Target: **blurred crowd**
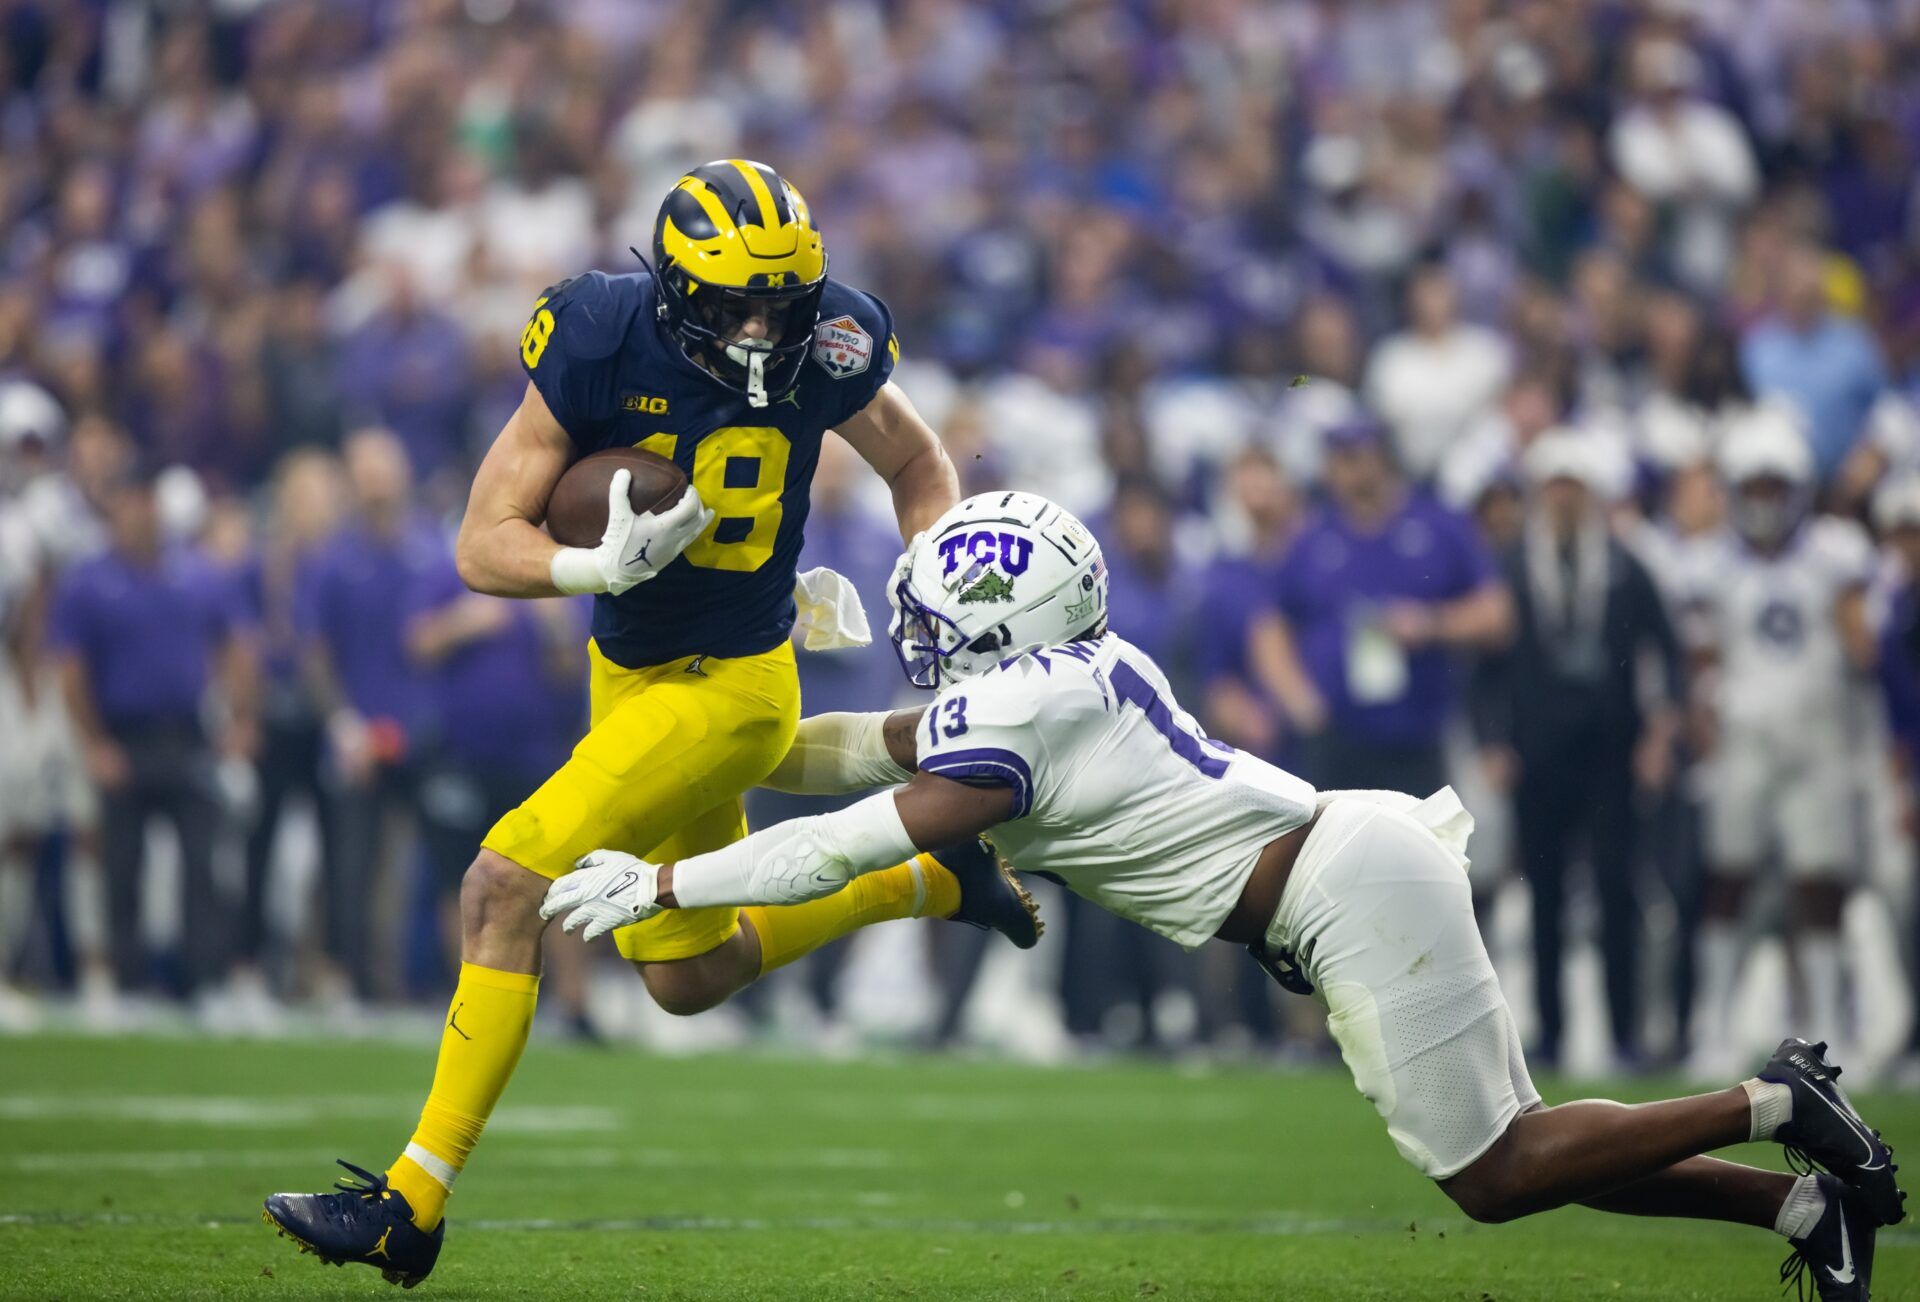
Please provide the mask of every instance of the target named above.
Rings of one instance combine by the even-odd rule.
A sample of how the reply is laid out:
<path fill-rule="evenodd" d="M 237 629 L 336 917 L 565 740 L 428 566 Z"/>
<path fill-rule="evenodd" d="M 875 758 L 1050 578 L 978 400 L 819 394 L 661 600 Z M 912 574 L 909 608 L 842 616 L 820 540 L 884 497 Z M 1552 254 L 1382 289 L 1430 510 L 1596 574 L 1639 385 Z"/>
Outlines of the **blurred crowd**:
<path fill-rule="evenodd" d="M 946 440 L 970 491 L 1009 484 L 1053 496 L 1093 523 L 1111 559 L 1113 625 L 1160 660 L 1211 732 L 1332 787 L 1460 788 L 1480 819 L 1474 874 L 1488 935 L 1542 1060 L 1627 1068 L 1687 1053 L 1704 1074 L 1744 1052 L 1745 1004 L 1890 1063 L 1908 1047 L 1915 993 L 1915 756 L 1920 743 L 1920 273 L 1920 4 L 1907 0 L 859 0 L 795 6 L 739 0 L 0 0 L 0 594 L 8 651 L 0 686 L 0 1021 L 32 1015 L 24 988 L 71 989 L 102 1019 L 132 990 L 193 993 L 221 1019 L 298 998 L 340 1008 L 438 994 L 446 966 L 397 931 L 447 897 L 482 828 L 545 774 L 582 725 L 582 613 L 573 602 L 506 603 L 462 591 L 447 546 L 474 465 L 521 395 L 515 340 L 541 289 L 589 267 L 628 272 L 673 179 L 713 156 L 763 158 L 807 194 L 837 275 L 889 303 L 903 351 L 896 378 Z M 1257 971 L 1238 954 L 1186 955 L 1056 896 L 1043 994 L 1066 1044 L 1279 1044 L 1290 1035 Z M 877 483 L 840 448 L 823 462 L 804 562 L 842 569 L 874 604 L 898 546 Z M 809 709 L 883 708 L 899 695 L 888 650 L 802 657 Z M 980 946 L 933 928 L 931 1037 L 961 1035 Z M 809 966 L 806 998 L 834 1014 L 844 953 Z M 562 1005 L 588 1028 L 577 964 Z"/>

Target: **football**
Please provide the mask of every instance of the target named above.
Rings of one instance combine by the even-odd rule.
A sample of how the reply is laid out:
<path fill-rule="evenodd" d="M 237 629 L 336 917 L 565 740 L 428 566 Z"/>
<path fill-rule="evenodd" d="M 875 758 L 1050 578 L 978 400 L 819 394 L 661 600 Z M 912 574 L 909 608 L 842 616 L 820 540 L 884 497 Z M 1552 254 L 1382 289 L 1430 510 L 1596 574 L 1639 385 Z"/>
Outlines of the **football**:
<path fill-rule="evenodd" d="M 564 546 L 591 547 L 599 543 L 606 528 L 609 484 L 614 474 L 623 467 L 631 471 L 629 499 L 635 513 L 661 510 L 677 502 L 688 481 L 687 473 L 667 458 L 638 447 L 605 449 L 581 458 L 564 473 L 550 498 L 546 519 L 549 534 Z"/>

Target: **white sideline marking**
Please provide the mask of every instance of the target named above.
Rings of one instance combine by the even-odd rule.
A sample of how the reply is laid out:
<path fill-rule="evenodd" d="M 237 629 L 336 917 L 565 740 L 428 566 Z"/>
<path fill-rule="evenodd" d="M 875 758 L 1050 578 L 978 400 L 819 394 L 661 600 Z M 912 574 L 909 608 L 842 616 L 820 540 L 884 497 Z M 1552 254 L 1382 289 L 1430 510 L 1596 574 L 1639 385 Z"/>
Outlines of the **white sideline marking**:
<path fill-rule="evenodd" d="M 1382 1219 L 1341 1219 L 1289 1214 L 1243 1219 L 1142 1220 L 1092 1217 L 1064 1220 L 984 1220 L 866 1216 L 775 1217 L 665 1216 L 587 1220 L 536 1218 L 480 1219 L 461 1221 L 460 1229 L 517 1232 L 760 1232 L 782 1230 L 817 1232 L 897 1231 L 997 1235 L 1164 1232 L 1196 1235 L 1233 1234 L 1284 1236 L 1404 1230 L 1404 1222 Z M 95 1226 L 171 1226 L 186 1221 L 205 1229 L 257 1228 L 258 1216 L 182 1218 L 105 1213 L 66 1215 L 54 1213 L 0 1213 L 0 1225 L 76 1227 Z M 1434 1229 L 1455 1229 L 1455 1222 L 1434 1220 Z"/>
<path fill-rule="evenodd" d="M 506 1169 L 627 1168 L 642 1169 L 703 1168 L 776 1169 L 883 1169 L 903 1165 L 898 1156 L 885 1150 L 809 1149 L 767 1151 L 576 1148 L 542 1148 L 532 1149 L 488 1149 L 485 1166 Z M 34 1174 L 73 1170 L 142 1172 L 155 1174 L 212 1169 L 254 1169 L 312 1165 L 318 1178 L 333 1170 L 334 1148 L 289 1149 L 38 1151 L 0 1155 L 0 1170 Z"/>
<path fill-rule="evenodd" d="M 320 1095 L 267 1100 L 251 1097 L 170 1095 L 0 1094 L 0 1120 L 53 1120 L 124 1121 L 166 1125 L 270 1128 L 347 1119 L 408 1118 L 418 1111 L 418 1096 Z M 542 1134 L 617 1130 L 627 1123 L 626 1113 L 607 1107 L 506 1105 L 489 1122 L 493 1132 Z"/>

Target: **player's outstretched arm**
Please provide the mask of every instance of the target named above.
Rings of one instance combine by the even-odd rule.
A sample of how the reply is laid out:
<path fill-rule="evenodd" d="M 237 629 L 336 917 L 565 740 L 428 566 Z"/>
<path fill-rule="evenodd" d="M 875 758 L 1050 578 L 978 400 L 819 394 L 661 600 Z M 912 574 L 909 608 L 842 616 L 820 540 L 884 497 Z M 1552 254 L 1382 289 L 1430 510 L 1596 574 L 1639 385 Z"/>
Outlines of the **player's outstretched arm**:
<path fill-rule="evenodd" d="M 897 385 L 884 384 L 864 409 L 837 425 L 836 430 L 889 485 L 902 539 L 910 539 L 927 528 L 959 500 L 959 476 L 939 439 Z"/>
<path fill-rule="evenodd" d="M 675 908 L 793 904 L 833 894 L 856 877 L 897 865 L 922 851 L 976 837 L 1013 816 L 1015 795 L 1011 789 L 974 787 L 923 772 L 898 791 L 879 794 L 833 813 L 789 821 L 760 831 L 720 850 L 659 866 L 620 851 L 601 850 L 583 857 L 575 871 L 554 882 L 541 909 L 543 919 L 565 912 L 564 932 L 584 928 L 584 941 Z"/>
<path fill-rule="evenodd" d="M 830 712 L 802 719 L 786 756 L 761 785 L 784 793 L 810 795 L 839 795 L 908 782 L 917 770 L 915 738 L 925 707 L 891 712 Z"/>
<path fill-rule="evenodd" d="M 558 594 L 550 569 L 559 545 L 540 528 L 552 491 L 574 456 L 573 443 L 536 388 L 529 382 L 522 401 L 489 450 L 476 473 L 456 544 L 456 561 L 462 580 L 474 591 L 512 597 L 542 597 Z"/>

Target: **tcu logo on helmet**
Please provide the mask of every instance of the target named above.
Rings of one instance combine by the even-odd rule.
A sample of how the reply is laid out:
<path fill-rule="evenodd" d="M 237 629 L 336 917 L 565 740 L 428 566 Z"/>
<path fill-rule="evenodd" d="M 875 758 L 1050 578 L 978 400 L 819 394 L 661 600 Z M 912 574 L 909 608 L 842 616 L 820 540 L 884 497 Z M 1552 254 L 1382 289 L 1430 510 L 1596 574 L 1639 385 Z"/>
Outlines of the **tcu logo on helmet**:
<path fill-rule="evenodd" d="M 954 534 L 941 540 L 938 546 L 943 559 L 943 577 L 952 575 L 964 557 L 980 563 L 997 562 L 1009 577 L 1025 573 L 1031 559 L 1032 541 L 1006 532 L 978 531 L 967 534 Z"/>

